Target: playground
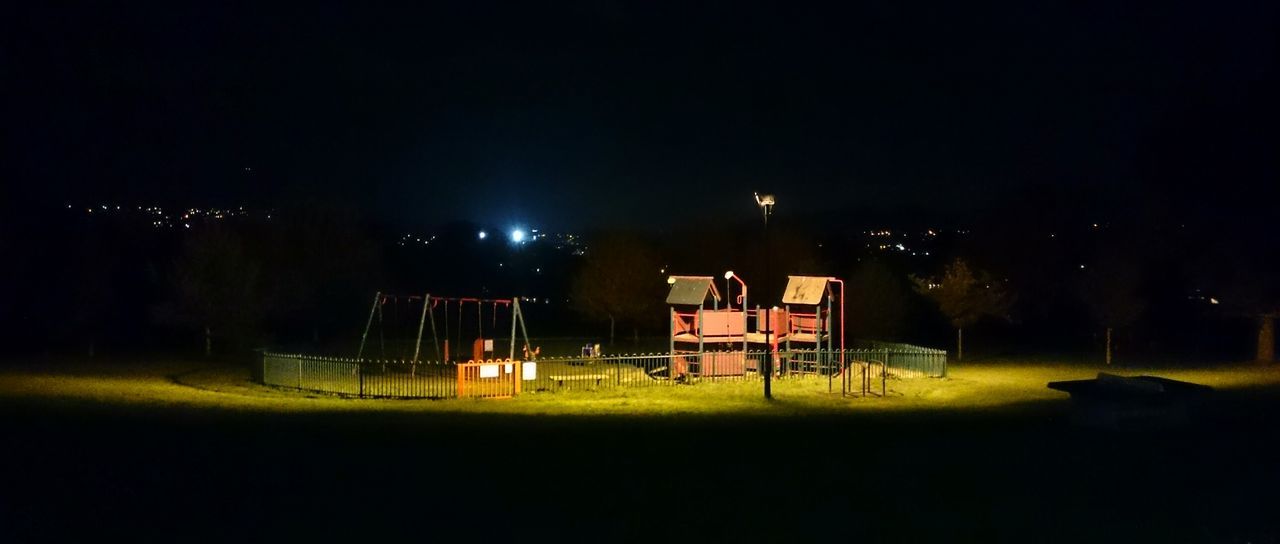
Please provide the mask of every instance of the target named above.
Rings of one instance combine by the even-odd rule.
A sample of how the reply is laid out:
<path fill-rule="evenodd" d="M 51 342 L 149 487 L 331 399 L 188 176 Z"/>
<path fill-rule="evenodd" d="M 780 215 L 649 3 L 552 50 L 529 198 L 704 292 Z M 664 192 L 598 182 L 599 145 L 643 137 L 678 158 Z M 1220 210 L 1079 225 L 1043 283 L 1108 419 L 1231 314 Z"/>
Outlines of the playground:
<path fill-rule="evenodd" d="M 723 293 L 712 276 L 669 276 L 667 298 L 669 324 L 666 353 L 603 354 L 598 344 L 585 344 L 577 354 L 547 354 L 531 343 L 519 298 L 492 299 L 375 293 L 354 358 L 264 351 L 256 379 L 267 385 L 361 397 L 423 398 L 488 397 L 510 398 L 524 393 L 736 381 L 795 379 L 843 396 L 885 396 L 889 378 L 946 377 L 946 352 L 912 345 L 863 342 L 862 346 L 850 347 L 844 335 L 844 291 L 841 279 L 829 277 L 790 276 L 779 306 L 751 308 L 746 281 L 731 271 L 725 273 Z"/>

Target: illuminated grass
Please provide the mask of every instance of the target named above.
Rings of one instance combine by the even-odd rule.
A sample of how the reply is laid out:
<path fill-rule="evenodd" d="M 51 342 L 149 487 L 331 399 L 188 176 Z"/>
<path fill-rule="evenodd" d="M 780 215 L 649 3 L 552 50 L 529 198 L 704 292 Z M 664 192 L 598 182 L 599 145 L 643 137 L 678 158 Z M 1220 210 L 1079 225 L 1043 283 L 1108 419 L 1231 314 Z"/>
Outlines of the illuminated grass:
<path fill-rule="evenodd" d="M 774 382 L 774 403 L 762 400 L 760 382 L 704 382 L 693 385 L 664 384 L 641 388 L 617 387 L 597 391 L 576 389 L 522 395 L 514 399 L 490 400 L 463 399 L 429 400 L 358 399 L 269 387 L 251 382 L 245 369 L 180 363 L 161 363 L 106 367 L 74 364 L 39 369 L 25 368 L 0 370 L 0 398 L 57 402 L 86 402 L 138 407 L 183 408 L 285 412 L 306 411 L 376 411 L 545 415 L 624 415 L 657 416 L 687 414 L 801 415 L 907 410 L 954 410 L 991 409 L 1027 402 L 1062 400 L 1067 396 L 1044 386 L 1050 381 L 1093 377 L 1100 368 L 1080 365 L 1007 362 L 954 366 L 948 379 L 917 379 L 889 380 L 887 398 L 841 398 L 838 381 L 832 385 L 836 394 L 828 394 L 826 378 L 783 379 Z M 1121 374 L 1151 373 L 1226 389 L 1280 385 L 1280 370 L 1262 366 L 1240 365 L 1201 369 L 1124 369 Z"/>

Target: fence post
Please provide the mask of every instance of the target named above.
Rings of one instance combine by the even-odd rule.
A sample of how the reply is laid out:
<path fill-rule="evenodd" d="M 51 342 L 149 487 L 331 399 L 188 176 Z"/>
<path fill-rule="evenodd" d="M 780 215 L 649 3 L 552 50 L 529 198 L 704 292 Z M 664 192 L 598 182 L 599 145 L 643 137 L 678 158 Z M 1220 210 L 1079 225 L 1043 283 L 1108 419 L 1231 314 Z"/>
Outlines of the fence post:
<path fill-rule="evenodd" d="M 358 378 L 358 393 L 360 398 L 364 398 L 364 385 L 363 364 L 358 360 L 355 362 L 356 366 L 356 370 Z"/>
<path fill-rule="evenodd" d="M 513 385 L 513 397 L 517 396 L 521 393 L 522 377 L 522 362 L 515 362 L 510 357 L 506 360 L 513 365 L 513 375 L 515 381 Z"/>
<path fill-rule="evenodd" d="M 297 362 L 296 387 L 297 389 L 301 389 L 302 373 L 302 360 L 301 356 L 295 356 L 295 361 Z"/>
<path fill-rule="evenodd" d="M 886 392 L 887 376 L 887 371 L 889 367 L 890 353 L 887 347 L 884 351 L 884 360 L 882 366 L 882 371 L 881 376 L 882 386 L 881 397 L 884 397 Z"/>

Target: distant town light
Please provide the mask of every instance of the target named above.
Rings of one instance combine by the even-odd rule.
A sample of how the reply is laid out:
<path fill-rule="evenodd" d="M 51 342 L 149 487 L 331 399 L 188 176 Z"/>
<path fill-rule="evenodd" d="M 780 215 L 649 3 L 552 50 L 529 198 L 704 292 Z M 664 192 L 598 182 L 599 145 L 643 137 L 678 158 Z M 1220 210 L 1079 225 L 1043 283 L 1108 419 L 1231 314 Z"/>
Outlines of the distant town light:
<path fill-rule="evenodd" d="M 520 229 L 513 229 L 510 234 L 512 242 L 519 243 L 524 241 L 526 236 L 524 231 Z"/>
<path fill-rule="evenodd" d="M 487 238 L 487 234 L 485 230 L 480 230 L 478 233 L 478 239 L 483 240 Z"/>

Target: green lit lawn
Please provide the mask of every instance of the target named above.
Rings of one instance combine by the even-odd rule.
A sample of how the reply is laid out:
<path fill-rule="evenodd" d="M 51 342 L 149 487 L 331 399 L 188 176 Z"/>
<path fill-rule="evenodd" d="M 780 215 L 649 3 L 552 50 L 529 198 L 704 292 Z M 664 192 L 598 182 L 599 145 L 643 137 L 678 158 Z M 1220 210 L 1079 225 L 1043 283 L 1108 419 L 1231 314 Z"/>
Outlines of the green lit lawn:
<path fill-rule="evenodd" d="M 525 394 L 515 399 L 485 400 L 466 399 L 430 400 L 357 399 L 268 387 L 250 382 L 248 372 L 240 368 L 189 363 L 159 363 L 113 366 L 86 364 L 62 364 L 43 369 L 11 368 L 0 371 L 0 397 L 57 402 L 97 402 L 111 405 L 177 407 L 262 411 L 393 411 L 455 413 L 602 415 L 742 414 L 783 416 L 806 413 L 836 414 L 891 410 L 945 410 L 988 409 L 1028 402 L 1064 400 L 1066 396 L 1045 386 L 1048 381 L 1089 378 L 1103 368 L 1076 364 L 1022 363 L 1014 361 L 952 366 L 949 379 L 889 379 L 887 398 L 841 398 L 839 381 L 832 385 L 835 394 L 829 394 L 825 378 L 782 379 L 774 381 L 774 403 L 763 402 L 760 382 L 702 382 L 695 385 L 665 385 L 563 391 Z M 1280 369 L 1245 364 L 1197 369 L 1114 369 L 1123 374 L 1151 373 L 1227 389 L 1280 385 Z"/>
<path fill-rule="evenodd" d="M 106 366 L 86 363 L 0 369 L 0 424 L 7 442 L 0 472 L 0 541 L 317 541 L 468 542 L 473 541 L 808 542 L 1280 542 L 1277 491 L 1280 487 L 1280 368 L 1239 365 L 1208 369 L 1124 370 L 1125 375 L 1147 372 L 1216 386 L 1220 401 L 1208 422 L 1181 429 L 1120 433 L 1072 427 L 1064 416 L 1067 396 L 1044 387 L 1047 381 L 1092 377 L 1099 368 L 1065 363 L 1012 361 L 953 366 L 951 378 L 890 381 L 888 398 L 839 398 L 825 393 L 825 380 L 780 380 L 773 404 L 761 401 L 758 383 L 701 383 L 696 385 L 529 394 L 510 400 L 362 400 L 276 389 L 254 384 L 242 369 L 177 362 Z"/>

